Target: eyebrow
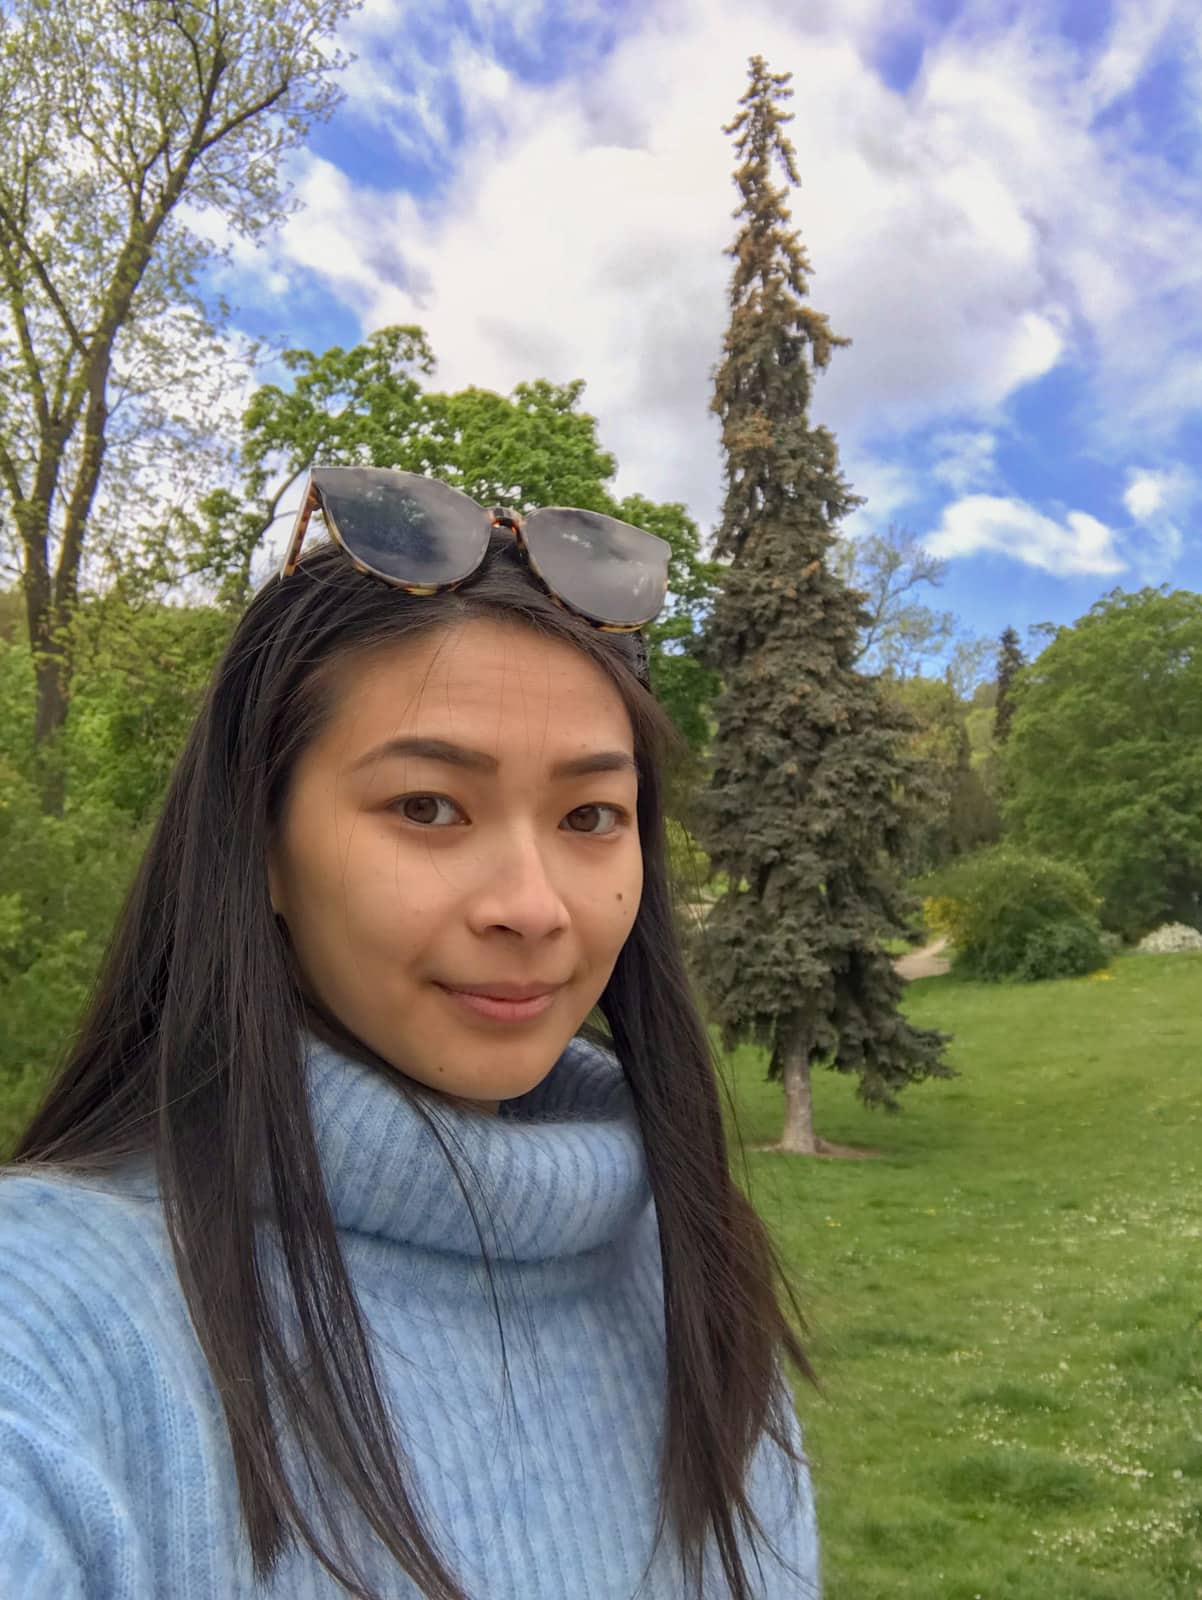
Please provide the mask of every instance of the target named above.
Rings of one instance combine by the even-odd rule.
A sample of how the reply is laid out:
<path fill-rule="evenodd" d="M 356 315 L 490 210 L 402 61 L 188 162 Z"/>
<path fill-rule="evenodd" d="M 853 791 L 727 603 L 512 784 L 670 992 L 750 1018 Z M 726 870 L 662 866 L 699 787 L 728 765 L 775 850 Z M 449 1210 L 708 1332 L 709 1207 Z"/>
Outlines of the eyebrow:
<path fill-rule="evenodd" d="M 388 739 L 351 763 L 349 771 L 356 772 L 374 762 L 392 757 L 412 757 L 490 774 L 497 772 L 499 764 L 496 758 L 488 753 L 467 748 L 439 738 L 412 736 Z M 634 757 L 624 751 L 602 750 L 558 762 L 551 770 L 550 777 L 557 780 L 611 772 L 633 771 L 637 778 L 640 771 Z"/>

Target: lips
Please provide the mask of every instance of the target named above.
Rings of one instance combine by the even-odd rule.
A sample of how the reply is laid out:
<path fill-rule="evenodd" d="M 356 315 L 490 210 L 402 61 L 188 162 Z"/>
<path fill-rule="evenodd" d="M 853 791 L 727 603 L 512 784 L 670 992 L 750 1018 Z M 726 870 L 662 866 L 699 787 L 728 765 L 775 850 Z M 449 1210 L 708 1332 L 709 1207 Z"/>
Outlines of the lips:
<path fill-rule="evenodd" d="M 494 1025 L 518 1025 L 530 1023 L 545 1015 L 553 1008 L 558 989 L 543 989 L 532 997 L 523 999 L 503 998 L 438 985 L 461 1014 Z"/>
<path fill-rule="evenodd" d="M 563 985 L 559 983 L 537 982 L 523 984 L 506 982 L 476 985 L 439 984 L 452 992 L 497 1000 L 517 1002 L 535 999 L 554 992 Z"/>

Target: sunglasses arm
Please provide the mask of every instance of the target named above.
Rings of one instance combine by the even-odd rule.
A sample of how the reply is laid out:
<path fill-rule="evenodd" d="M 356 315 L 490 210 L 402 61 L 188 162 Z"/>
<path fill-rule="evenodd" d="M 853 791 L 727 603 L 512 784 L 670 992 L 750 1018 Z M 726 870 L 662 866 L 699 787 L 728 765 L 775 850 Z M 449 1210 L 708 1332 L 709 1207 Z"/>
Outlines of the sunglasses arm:
<path fill-rule="evenodd" d="M 320 503 L 316 487 L 310 475 L 289 543 L 286 559 L 280 571 L 280 581 L 292 576 L 296 568 L 310 519 Z"/>

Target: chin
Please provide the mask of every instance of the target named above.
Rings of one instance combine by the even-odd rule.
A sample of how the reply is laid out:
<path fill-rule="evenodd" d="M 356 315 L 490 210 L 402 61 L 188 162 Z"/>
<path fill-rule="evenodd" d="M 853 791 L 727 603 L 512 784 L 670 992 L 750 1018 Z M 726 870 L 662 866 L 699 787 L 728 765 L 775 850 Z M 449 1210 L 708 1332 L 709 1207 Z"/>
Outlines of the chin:
<path fill-rule="evenodd" d="M 532 1040 L 520 1055 L 515 1054 L 512 1044 L 508 1050 L 484 1047 L 476 1058 L 480 1063 L 480 1070 L 469 1078 L 462 1076 L 450 1083 L 436 1072 L 431 1074 L 435 1084 L 450 1096 L 472 1102 L 495 1102 L 516 1099 L 532 1091 L 550 1074 L 562 1054 L 563 1046 L 540 1046 Z M 472 1058 L 465 1053 L 460 1058 L 465 1066 Z"/>

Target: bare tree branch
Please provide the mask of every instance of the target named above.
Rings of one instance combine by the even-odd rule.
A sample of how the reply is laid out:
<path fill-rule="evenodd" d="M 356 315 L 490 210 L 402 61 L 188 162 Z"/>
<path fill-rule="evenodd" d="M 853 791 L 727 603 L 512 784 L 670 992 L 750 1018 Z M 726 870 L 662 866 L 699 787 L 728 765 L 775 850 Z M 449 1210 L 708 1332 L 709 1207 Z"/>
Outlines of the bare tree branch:
<path fill-rule="evenodd" d="M 16 331 L 23 362 L 29 381 L 31 395 L 40 433 L 50 431 L 51 422 L 44 381 L 31 336 L 20 276 L 6 238 L 0 234 L 0 266 L 5 280 L 7 301 Z"/>
<path fill-rule="evenodd" d="M 18 472 L 16 465 L 7 449 L 0 442 L 0 476 L 11 502 L 16 502 L 24 498 Z"/>
<path fill-rule="evenodd" d="M 864 594 L 869 621 L 864 630 L 855 659 L 857 664 L 884 648 L 895 666 L 903 656 L 907 662 L 945 648 L 956 623 L 951 613 L 937 613 L 921 604 L 905 600 L 923 585 L 938 587 L 946 574 L 946 563 L 931 554 L 913 532 L 891 524 L 886 532 L 844 542 L 837 563 L 845 581 Z"/>
<path fill-rule="evenodd" d="M 85 352 L 85 343 L 38 253 L 0 195 L 0 227 L 3 237 L 24 254 L 29 261 L 48 299 L 61 319 L 63 326 L 71 340 L 81 354 Z"/>

